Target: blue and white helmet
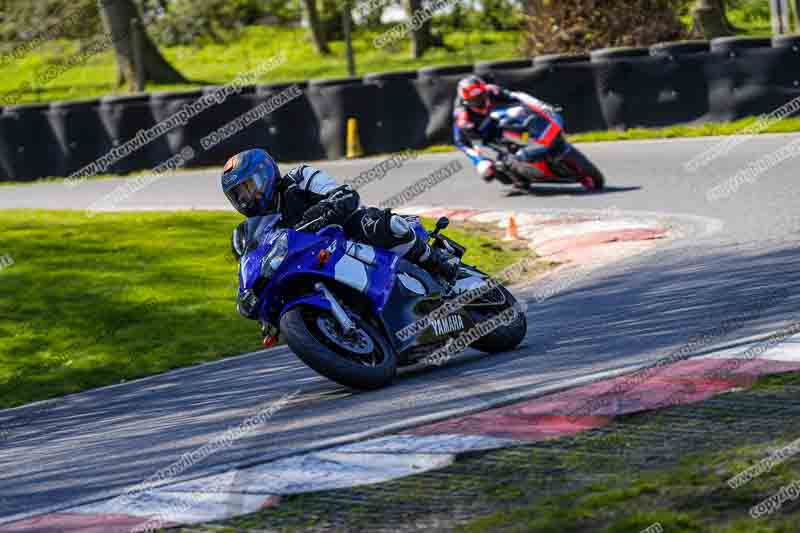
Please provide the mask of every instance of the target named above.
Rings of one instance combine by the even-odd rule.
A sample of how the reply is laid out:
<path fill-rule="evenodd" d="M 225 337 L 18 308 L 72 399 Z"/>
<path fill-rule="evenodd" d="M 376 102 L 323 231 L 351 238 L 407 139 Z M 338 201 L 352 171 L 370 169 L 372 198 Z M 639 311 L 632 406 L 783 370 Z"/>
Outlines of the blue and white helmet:
<path fill-rule="evenodd" d="M 234 208 L 246 217 L 258 216 L 268 214 L 276 204 L 273 199 L 280 174 L 278 166 L 272 157 L 263 149 L 252 149 L 240 153 L 229 159 L 225 165 L 221 179 L 222 190 Z"/>

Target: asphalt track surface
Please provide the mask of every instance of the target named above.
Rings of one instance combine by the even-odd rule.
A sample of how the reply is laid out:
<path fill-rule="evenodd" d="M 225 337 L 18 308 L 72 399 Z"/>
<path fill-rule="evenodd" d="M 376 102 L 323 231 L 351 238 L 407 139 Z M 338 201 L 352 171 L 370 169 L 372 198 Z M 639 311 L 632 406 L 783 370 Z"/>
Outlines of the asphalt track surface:
<path fill-rule="evenodd" d="M 797 319 L 800 257 L 796 246 L 800 224 L 796 163 L 790 160 L 760 176 L 756 183 L 744 183 L 731 198 L 709 203 L 704 193 L 748 163 L 799 138 L 781 135 L 753 138 L 695 174 L 685 171 L 683 163 L 720 140 L 708 139 L 591 144 L 582 147 L 607 174 L 610 187 L 604 194 L 588 195 L 575 188 L 541 188 L 536 195 L 510 197 L 498 186 L 481 184 L 458 153 L 423 156 L 361 190 L 364 203 L 378 203 L 456 157 L 465 163 L 465 170 L 414 200 L 413 204 L 521 210 L 576 209 L 650 212 L 666 218 L 681 236 L 655 250 L 581 279 L 552 298 L 535 303 L 536 286 L 517 293 L 528 305 L 529 335 L 518 351 L 489 357 L 471 351 L 441 367 L 405 371 L 390 389 L 356 394 L 316 375 L 284 348 L 203 365 L 1 413 L 0 420 L 12 433 L 0 443 L 0 524 L 46 509 L 57 510 L 114 495 L 142 481 L 264 407 L 298 391 L 298 395 L 252 435 L 211 456 L 180 476 L 184 479 L 259 462 L 463 412 L 478 410 L 511 397 L 534 396 L 610 372 L 626 370 L 666 357 L 700 336 L 711 335 L 698 349 L 698 354 L 743 343 L 748 338 L 765 335 Z M 160 180 L 132 196 L 120 208 L 220 208 L 226 206 L 212 172 L 193 172 Z M 0 207 L 84 208 L 121 182 L 98 179 L 71 190 L 56 182 L 24 187 L 0 187 Z M 319 165 L 345 180 L 376 164 L 380 158 L 353 162 L 327 162 Z M 737 329 L 719 334 L 721 323 L 739 317 Z"/>

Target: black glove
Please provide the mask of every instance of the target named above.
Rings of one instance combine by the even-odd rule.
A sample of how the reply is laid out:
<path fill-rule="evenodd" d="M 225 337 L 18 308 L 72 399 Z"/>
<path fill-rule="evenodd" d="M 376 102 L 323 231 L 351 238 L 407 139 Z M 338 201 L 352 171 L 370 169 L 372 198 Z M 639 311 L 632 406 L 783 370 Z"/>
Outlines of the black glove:
<path fill-rule="evenodd" d="M 302 217 L 302 221 L 300 225 L 314 221 L 321 218 L 320 222 L 312 226 L 318 228 L 326 225 L 335 224 L 344 225 L 348 217 L 352 215 L 358 208 L 360 203 L 360 199 L 357 192 L 347 185 L 342 185 L 329 192 L 327 196 L 305 211 Z"/>
<path fill-rule="evenodd" d="M 360 202 L 360 195 L 348 185 L 344 185 L 338 187 L 329 193 L 327 197 L 319 203 L 328 207 L 333 214 L 336 223 L 342 224 L 352 213 L 358 209 Z"/>
<path fill-rule="evenodd" d="M 484 141 L 479 131 L 475 127 L 471 127 L 462 129 L 462 134 L 469 142 L 473 143 L 478 143 Z"/>
<path fill-rule="evenodd" d="M 296 225 L 299 227 L 313 222 L 314 223 L 304 229 L 304 231 L 317 231 L 328 224 L 336 218 L 336 215 L 333 209 L 322 201 L 307 210 L 303 216 L 302 220 Z"/>

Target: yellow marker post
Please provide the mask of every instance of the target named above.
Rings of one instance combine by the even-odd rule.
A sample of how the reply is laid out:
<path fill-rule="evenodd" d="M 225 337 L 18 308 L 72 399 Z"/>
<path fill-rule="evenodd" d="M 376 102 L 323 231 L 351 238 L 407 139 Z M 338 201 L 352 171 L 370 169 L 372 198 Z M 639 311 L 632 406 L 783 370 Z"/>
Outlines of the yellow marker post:
<path fill-rule="evenodd" d="M 358 122 L 356 118 L 349 118 L 347 122 L 347 138 L 346 155 L 347 159 L 361 157 L 363 154 L 363 150 L 360 141 L 358 130 Z"/>

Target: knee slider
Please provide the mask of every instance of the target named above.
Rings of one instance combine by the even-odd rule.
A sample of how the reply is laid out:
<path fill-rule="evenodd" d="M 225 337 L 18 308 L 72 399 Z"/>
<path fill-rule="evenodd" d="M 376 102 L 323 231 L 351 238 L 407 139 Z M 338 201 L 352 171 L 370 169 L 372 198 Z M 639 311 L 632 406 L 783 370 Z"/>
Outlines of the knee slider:
<path fill-rule="evenodd" d="M 490 178 L 494 173 L 494 168 L 493 163 L 487 160 L 479 162 L 476 169 L 479 175 L 484 178 Z"/>
<path fill-rule="evenodd" d="M 392 214 L 390 220 L 390 230 L 393 236 L 399 238 L 408 238 L 413 233 L 410 225 L 408 221 L 404 218 L 398 215 Z"/>

